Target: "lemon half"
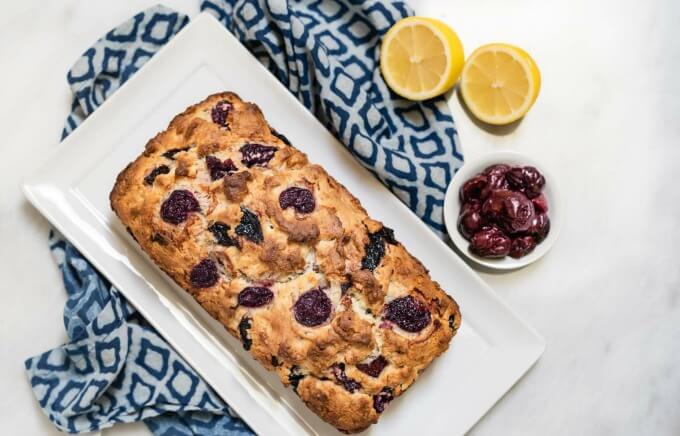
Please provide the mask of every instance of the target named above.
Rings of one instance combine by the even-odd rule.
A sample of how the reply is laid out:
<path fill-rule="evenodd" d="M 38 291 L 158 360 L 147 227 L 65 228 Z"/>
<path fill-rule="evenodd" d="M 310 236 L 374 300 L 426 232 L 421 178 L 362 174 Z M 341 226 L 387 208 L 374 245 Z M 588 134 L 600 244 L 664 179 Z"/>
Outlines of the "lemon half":
<path fill-rule="evenodd" d="M 460 92 L 469 110 L 480 120 L 490 124 L 501 125 L 513 122 L 523 117 L 529 110 L 534 103 L 540 91 L 541 81 L 540 71 L 531 56 L 521 48 L 507 44 L 496 43 L 482 46 L 475 50 L 468 58 L 463 69 L 460 86 Z"/>
<path fill-rule="evenodd" d="M 462 45 L 456 33 L 446 24 L 433 18 L 417 17 L 407 17 L 394 24 L 386 34 L 382 44 L 380 56 L 380 68 L 385 81 L 394 92 L 408 99 L 418 101 L 432 98 L 449 90 L 459 78 L 464 62 L 464 54 Z"/>

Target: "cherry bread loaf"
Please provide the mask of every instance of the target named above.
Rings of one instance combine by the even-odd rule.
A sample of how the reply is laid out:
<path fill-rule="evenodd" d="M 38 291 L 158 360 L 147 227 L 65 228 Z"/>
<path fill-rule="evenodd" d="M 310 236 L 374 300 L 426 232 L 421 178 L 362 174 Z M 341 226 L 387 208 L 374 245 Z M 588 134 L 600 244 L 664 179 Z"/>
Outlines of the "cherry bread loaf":
<path fill-rule="evenodd" d="M 150 258 L 244 345 L 261 365 L 277 373 L 284 385 L 290 385 L 310 409 L 343 432 L 358 432 L 375 423 L 389 402 L 407 389 L 431 361 L 447 349 L 462 320 L 457 303 L 430 278 L 426 269 L 396 240 L 392 230 L 369 217 L 357 199 L 321 167 L 308 162 L 306 155 L 293 147 L 285 137 L 270 127 L 258 107 L 229 92 L 211 96 L 174 118 L 167 129 L 148 142 L 142 155 L 120 172 L 110 196 L 112 209 Z"/>

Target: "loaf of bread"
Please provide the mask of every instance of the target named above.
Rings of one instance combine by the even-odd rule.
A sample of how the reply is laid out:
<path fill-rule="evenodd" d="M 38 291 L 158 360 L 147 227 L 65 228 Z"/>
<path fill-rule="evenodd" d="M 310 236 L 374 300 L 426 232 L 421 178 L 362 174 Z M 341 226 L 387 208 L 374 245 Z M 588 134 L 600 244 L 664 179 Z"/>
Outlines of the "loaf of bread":
<path fill-rule="evenodd" d="M 462 320 L 457 303 L 429 277 L 427 269 L 395 239 L 394 231 L 369 217 L 357 199 L 319 166 L 313 164 L 282 135 L 270 127 L 258 107 L 228 92 L 210 96 L 174 118 L 167 129 L 148 142 L 143 153 L 120 173 L 110 196 L 111 206 L 129 232 L 151 259 L 244 345 L 262 366 L 277 373 L 285 386 L 290 385 L 311 410 L 343 432 L 358 432 L 375 423 L 390 401 L 404 392 L 430 363 L 448 347 Z"/>

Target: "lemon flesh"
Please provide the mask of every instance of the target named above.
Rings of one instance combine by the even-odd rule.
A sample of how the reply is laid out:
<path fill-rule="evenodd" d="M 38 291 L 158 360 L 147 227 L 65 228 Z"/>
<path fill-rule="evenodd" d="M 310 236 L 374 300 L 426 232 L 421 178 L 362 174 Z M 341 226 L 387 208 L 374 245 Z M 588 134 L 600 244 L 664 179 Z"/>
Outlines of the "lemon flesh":
<path fill-rule="evenodd" d="M 471 54 L 463 68 L 460 87 L 461 94 L 469 110 L 479 119 L 487 123 L 499 125 L 511 123 L 523 117 L 529 110 L 537 98 L 541 83 L 540 72 L 536 64 L 529 54 L 520 48 L 506 44 L 490 44 L 478 48 Z"/>
<path fill-rule="evenodd" d="M 442 94 L 451 88 L 459 78 L 464 62 L 464 56 L 462 44 L 453 30 L 441 21 L 435 19 L 422 17 L 408 17 L 397 22 L 390 29 L 383 40 L 380 56 L 380 66 L 383 77 L 392 91 L 408 99 L 418 101 L 428 99 Z"/>

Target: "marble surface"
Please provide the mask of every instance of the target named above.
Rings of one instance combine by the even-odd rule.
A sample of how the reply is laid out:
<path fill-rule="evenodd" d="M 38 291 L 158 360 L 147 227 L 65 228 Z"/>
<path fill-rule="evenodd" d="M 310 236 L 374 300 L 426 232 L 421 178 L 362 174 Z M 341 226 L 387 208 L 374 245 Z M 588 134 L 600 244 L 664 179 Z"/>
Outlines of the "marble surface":
<path fill-rule="evenodd" d="M 527 0 L 504 1 L 420 0 L 416 5 L 417 13 L 441 17 L 456 29 L 468 52 L 484 42 L 505 41 L 525 47 L 535 58 L 543 74 L 543 90 L 529 116 L 513 128 L 490 130 L 476 124 L 465 112 L 455 93 L 449 99 L 468 159 L 493 150 L 518 150 L 550 166 L 556 173 L 567 204 L 561 237 L 547 257 L 535 264 L 510 274 L 479 274 L 548 341 L 547 351 L 533 369 L 473 428 L 471 435 L 583 434 L 594 435 L 680 434 L 680 270 L 675 248 L 680 246 L 680 188 L 676 180 L 680 155 L 680 30 L 680 3 L 672 0 L 649 1 Z M 23 360 L 66 340 L 60 313 L 66 296 L 46 245 L 48 223 L 24 200 L 19 186 L 23 177 L 45 162 L 48 151 L 55 148 L 71 98 L 64 76 L 72 61 L 106 30 L 157 0 L 129 2 L 94 0 L 63 0 L 59 2 L 3 2 L 0 17 L 0 121 L 3 157 L 0 161 L 0 275 L 4 281 L 0 295 L 0 432 L 13 435 L 58 434 L 36 405 L 23 371 Z M 143 425 L 133 423 L 102 432 L 108 434 L 149 434 Z M 188 13 L 197 13 L 197 3 L 178 0 L 163 3 Z"/>

